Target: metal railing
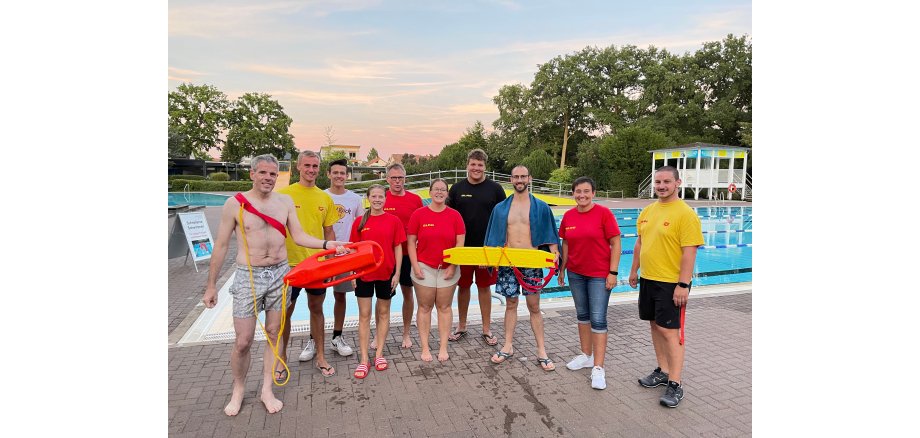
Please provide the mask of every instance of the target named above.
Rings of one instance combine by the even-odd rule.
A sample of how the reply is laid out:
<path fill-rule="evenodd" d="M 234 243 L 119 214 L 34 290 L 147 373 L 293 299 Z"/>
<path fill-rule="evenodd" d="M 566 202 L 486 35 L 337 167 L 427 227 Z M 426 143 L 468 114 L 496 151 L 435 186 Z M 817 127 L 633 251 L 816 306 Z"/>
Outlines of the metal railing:
<path fill-rule="evenodd" d="M 652 197 L 652 177 L 653 173 L 650 173 L 639 185 L 637 191 L 637 198 L 644 198 L 648 199 Z"/>
<path fill-rule="evenodd" d="M 454 169 L 452 170 L 443 170 L 410 175 L 406 176 L 405 186 L 407 190 L 427 188 L 432 180 L 436 178 L 444 178 L 450 185 L 468 177 L 465 169 Z M 571 190 L 568 184 L 538 179 L 533 179 L 530 187 L 531 193 L 550 194 L 558 196 L 568 195 Z M 366 187 L 374 183 L 388 186 L 385 178 L 369 180 L 345 182 L 345 188 L 360 194 L 366 192 Z M 511 175 L 487 170 L 486 177 L 492 179 L 506 188 L 512 188 Z"/>

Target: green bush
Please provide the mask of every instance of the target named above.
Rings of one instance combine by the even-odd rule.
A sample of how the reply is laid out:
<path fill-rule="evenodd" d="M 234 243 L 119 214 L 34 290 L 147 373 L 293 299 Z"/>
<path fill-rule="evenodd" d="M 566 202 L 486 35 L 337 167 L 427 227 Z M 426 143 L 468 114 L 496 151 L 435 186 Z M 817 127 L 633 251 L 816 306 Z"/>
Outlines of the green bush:
<path fill-rule="evenodd" d="M 207 178 L 206 177 L 199 175 L 168 175 L 168 180 L 171 181 L 178 179 L 189 180 L 204 180 Z"/>
<path fill-rule="evenodd" d="M 574 180 L 573 169 L 572 167 L 567 167 L 563 169 L 558 168 L 553 170 L 550 175 L 549 181 L 554 182 L 562 183 L 568 188 Z"/>
<path fill-rule="evenodd" d="M 212 181 L 229 181 L 230 177 L 228 173 L 222 172 L 214 172 L 210 174 L 208 178 Z"/>
<path fill-rule="evenodd" d="M 183 191 L 187 183 L 189 191 L 245 191 L 252 188 L 252 181 L 200 181 L 180 180 L 172 180 L 170 186 L 170 191 Z"/>
<path fill-rule="evenodd" d="M 239 181 L 251 181 L 250 176 L 250 172 L 247 170 L 238 170 L 236 173 Z"/>

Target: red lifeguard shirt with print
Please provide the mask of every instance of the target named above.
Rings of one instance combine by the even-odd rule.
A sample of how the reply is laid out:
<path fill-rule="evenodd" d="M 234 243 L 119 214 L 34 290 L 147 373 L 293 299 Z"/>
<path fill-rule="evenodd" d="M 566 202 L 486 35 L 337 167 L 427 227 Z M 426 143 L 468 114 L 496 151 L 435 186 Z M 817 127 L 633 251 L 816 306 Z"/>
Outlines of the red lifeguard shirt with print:
<path fill-rule="evenodd" d="M 408 224 L 411 214 L 418 209 L 423 207 L 423 203 L 421 197 L 414 193 L 405 190 L 403 196 L 394 195 L 387 189 L 383 211 L 392 214 L 399 218 L 404 227 L 404 232 L 408 233 Z M 408 256 L 406 241 L 403 244 L 403 255 Z"/>
<path fill-rule="evenodd" d="M 426 207 L 417 210 L 410 216 L 407 235 L 417 235 L 417 252 L 418 260 L 432 267 L 445 267 L 449 264 L 443 262 L 443 250 L 455 247 L 457 235 L 465 235 L 466 231 L 461 215 L 455 210 L 449 207 L 440 212 L 435 212 Z"/>
<path fill-rule="evenodd" d="M 384 213 L 377 216 L 369 216 L 364 228 L 358 229 L 362 218 L 360 217 L 353 222 L 349 239 L 351 242 L 366 241 L 375 241 L 383 248 L 384 259 L 383 264 L 376 270 L 359 278 L 365 282 L 391 280 L 396 263 L 394 250 L 394 246 L 401 244 L 407 240 L 403 224 L 395 215 Z"/>
<path fill-rule="evenodd" d="M 584 276 L 606 278 L 610 270 L 610 246 L 609 239 L 621 234 L 615 217 L 609 209 L 595 204 L 589 211 L 583 213 L 574 208 L 565 213 L 560 224 L 559 236 L 567 242 L 567 254 L 566 269 Z"/>

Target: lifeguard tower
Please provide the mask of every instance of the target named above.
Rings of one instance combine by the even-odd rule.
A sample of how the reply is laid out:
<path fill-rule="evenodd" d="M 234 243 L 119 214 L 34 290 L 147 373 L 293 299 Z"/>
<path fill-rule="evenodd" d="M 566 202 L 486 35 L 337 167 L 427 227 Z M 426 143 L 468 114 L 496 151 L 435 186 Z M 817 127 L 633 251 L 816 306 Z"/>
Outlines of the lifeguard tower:
<path fill-rule="evenodd" d="M 653 180 L 655 169 L 667 165 L 671 165 L 678 169 L 682 180 L 680 198 L 686 199 L 685 192 L 690 188 L 694 194 L 693 199 L 698 200 L 702 191 L 706 189 L 708 199 L 713 200 L 719 199 L 720 189 L 725 189 L 725 199 L 752 200 L 752 178 L 747 175 L 748 161 L 750 154 L 750 148 L 744 147 L 702 143 L 701 142 L 648 151 L 652 154 L 652 172 L 639 186 L 638 193 L 639 198 L 653 198 Z"/>

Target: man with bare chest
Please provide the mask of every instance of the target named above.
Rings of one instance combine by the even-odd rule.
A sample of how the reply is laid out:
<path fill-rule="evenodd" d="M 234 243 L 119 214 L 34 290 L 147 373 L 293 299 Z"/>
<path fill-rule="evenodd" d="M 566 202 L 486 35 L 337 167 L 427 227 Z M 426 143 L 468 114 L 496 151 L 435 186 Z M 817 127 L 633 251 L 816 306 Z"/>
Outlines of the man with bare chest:
<path fill-rule="evenodd" d="M 513 169 L 511 178 L 514 189 L 513 195 L 495 206 L 489 220 L 484 245 L 489 246 L 549 250 L 558 261 L 558 234 L 552 212 L 547 204 L 531 195 L 528 188 L 531 181 L 529 170 L 524 166 L 518 166 Z M 543 279 L 542 268 L 528 268 L 499 267 L 496 292 L 506 297 L 506 308 L 504 324 L 505 332 L 505 342 L 502 348 L 491 357 L 492 363 L 502 363 L 514 355 L 513 336 L 517 318 L 518 294 L 523 293 L 527 303 L 531 325 L 537 345 L 537 357 L 539 365 L 547 372 L 556 369 L 554 364 L 545 351 L 543 320 L 539 305 L 541 288 L 535 291 L 522 287 L 515 273 L 515 268 L 527 284 L 532 284 Z"/>
<path fill-rule="evenodd" d="M 231 367 L 233 375 L 232 397 L 223 412 L 232 417 L 239 413 L 245 389 L 245 380 L 250 364 L 250 352 L 254 337 L 257 313 L 262 310 L 266 312 L 264 328 L 270 343 L 276 345 L 282 312 L 282 302 L 288 300 L 282 278 L 290 271 L 285 240 L 287 235 L 286 228 L 297 245 L 314 248 L 333 248 L 343 251 L 345 242 L 321 240 L 305 234 L 296 215 L 293 201 L 289 196 L 272 192 L 278 176 L 279 165 L 277 159 L 269 154 L 252 158 L 250 174 L 254 188 L 227 200 L 222 209 L 220 222 L 211 259 L 206 288 L 202 300 L 207 308 L 212 308 L 218 303 L 216 283 L 229 248 L 229 240 L 236 231 L 238 252 L 236 258 L 237 267 L 230 290 L 233 301 L 234 328 L 236 337 L 231 356 Z M 266 346 L 263 362 L 263 382 L 260 397 L 269 413 L 281 411 L 283 404 L 272 393 L 272 369 L 273 353 Z"/>

